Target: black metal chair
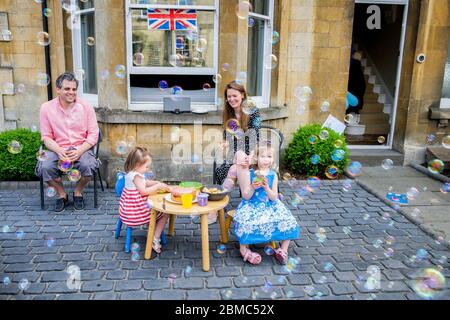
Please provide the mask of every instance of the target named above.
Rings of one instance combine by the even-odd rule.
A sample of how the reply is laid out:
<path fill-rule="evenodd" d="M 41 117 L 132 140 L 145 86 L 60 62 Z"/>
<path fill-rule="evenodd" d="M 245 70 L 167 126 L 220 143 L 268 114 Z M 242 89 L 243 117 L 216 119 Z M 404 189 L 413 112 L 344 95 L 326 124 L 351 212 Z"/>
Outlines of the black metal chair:
<path fill-rule="evenodd" d="M 98 209 L 98 203 L 97 180 L 97 174 L 100 181 L 101 190 L 104 191 L 104 189 L 100 171 L 100 166 L 101 162 L 99 158 L 99 152 L 100 144 L 102 140 L 103 136 L 101 129 L 100 127 L 99 130 L 99 135 L 97 144 L 92 148 L 95 156 L 99 164 L 98 168 L 94 171 L 93 175 L 94 191 L 94 207 Z M 41 205 L 41 209 L 45 209 L 44 196 L 44 183 L 42 175 L 40 178 L 40 191 Z M 44 147 L 46 146 L 42 143 L 40 147 L 40 151 L 42 151 Z"/>
<path fill-rule="evenodd" d="M 277 150 L 277 156 L 278 156 L 277 160 L 280 161 L 281 149 L 283 145 L 284 141 L 284 137 L 280 130 L 274 127 L 267 125 L 261 125 L 259 136 L 260 136 L 259 140 L 262 141 L 266 139 L 262 138 L 264 131 L 270 132 L 271 135 L 275 135 L 278 139 L 279 144 Z M 216 185 L 217 183 L 217 177 L 216 173 L 217 169 L 217 163 L 215 155 L 214 154 L 213 171 L 213 184 Z"/>

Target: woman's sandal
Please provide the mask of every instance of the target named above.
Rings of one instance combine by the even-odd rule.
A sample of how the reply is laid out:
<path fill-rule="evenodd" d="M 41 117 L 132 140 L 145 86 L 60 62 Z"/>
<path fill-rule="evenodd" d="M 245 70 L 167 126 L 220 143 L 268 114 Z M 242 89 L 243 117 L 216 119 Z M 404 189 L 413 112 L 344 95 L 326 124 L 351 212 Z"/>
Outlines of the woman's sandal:
<path fill-rule="evenodd" d="M 160 243 L 161 240 L 159 239 L 154 238 L 153 240 L 152 247 L 155 252 L 159 254 L 160 252 L 161 254 L 161 247 L 162 247 Z"/>
<path fill-rule="evenodd" d="M 280 248 L 274 250 L 275 254 L 275 257 L 278 262 L 283 265 L 287 264 L 288 259 L 288 255 L 287 251 L 284 250 Z"/>
<path fill-rule="evenodd" d="M 258 265 L 261 261 L 261 255 L 255 252 L 253 252 L 249 249 L 247 247 L 244 255 L 241 254 L 244 262 L 248 261 L 250 263 L 254 265 Z"/>

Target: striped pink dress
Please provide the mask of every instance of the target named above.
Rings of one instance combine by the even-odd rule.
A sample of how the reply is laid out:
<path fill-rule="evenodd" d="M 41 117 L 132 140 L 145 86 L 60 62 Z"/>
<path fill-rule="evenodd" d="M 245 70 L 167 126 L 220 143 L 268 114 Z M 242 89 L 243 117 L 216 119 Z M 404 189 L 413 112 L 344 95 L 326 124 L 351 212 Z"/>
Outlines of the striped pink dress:
<path fill-rule="evenodd" d="M 145 224 L 149 224 L 151 208 L 147 201 L 147 196 L 142 196 L 136 188 L 133 181 L 136 175 L 138 175 L 145 179 L 144 175 L 134 171 L 130 171 L 125 177 L 125 186 L 122 192 L 119 204 L 119 215 L 122 222 L 131 227 Z"/>

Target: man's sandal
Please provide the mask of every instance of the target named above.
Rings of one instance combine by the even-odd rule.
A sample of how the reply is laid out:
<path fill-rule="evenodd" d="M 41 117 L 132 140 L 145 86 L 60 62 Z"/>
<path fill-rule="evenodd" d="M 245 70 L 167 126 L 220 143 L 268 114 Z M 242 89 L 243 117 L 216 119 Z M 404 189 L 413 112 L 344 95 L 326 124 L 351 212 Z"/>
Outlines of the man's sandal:
<path fill-rule="evenodd" d="M 248 261 L 250 263 L 254 265 L 258 265 L 261 261 L 261 255 L 255 252 L 252 252 L 250 249 L 246 248 L 244 255 L 241 254 L 242 257 L 244 262 Z"/>
<path fill-rule="evenodd" d="M 280 264 L 285 265 L 287 263 L 288 259 L 288 255 L 287 251 L 284 250 L 280 248 L 274 250 L 276 259 Z"/>

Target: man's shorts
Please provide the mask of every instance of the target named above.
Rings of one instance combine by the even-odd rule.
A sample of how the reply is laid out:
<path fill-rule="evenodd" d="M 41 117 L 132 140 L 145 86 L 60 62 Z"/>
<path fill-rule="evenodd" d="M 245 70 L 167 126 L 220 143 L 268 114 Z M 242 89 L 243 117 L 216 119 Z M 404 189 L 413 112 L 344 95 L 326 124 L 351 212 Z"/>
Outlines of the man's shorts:
<path fill-rule="evenodd" d="M 40 177 L 42 176 L 44 182 L 47 182 L 53 180 L 62 176 L 63 172 L 58 169 L 58 164 L 59 158 L 57 154 L 51 151 L 46 150 L 47 158 L 43 161 L 38 161 L 35 170 L 36 175 Z M 92 176 L 93 172 L 97 169 L 99 165 L 97 159 L 96 159 L 92 150 L 89 150 L 81 156 L 79 160 L 73 163 L 73 169 L 76 169 L 80 171 L 82 177 L 88 177 Z"/>

